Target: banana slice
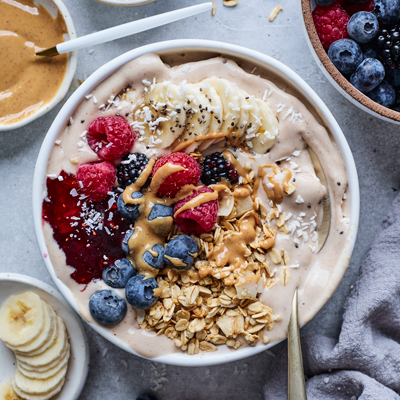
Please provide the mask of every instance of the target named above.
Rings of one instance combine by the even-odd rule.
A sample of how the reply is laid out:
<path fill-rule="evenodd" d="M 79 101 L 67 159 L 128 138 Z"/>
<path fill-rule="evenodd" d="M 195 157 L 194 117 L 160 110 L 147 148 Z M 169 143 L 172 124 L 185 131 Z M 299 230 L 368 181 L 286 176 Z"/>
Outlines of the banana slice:
<path fill-rule="evenodd" d="M 45 379 L 32 379 L 25 376 L 18 369 L 16 372 L 14 378 L 14 382 L 16 387 L 23 392 L 28 394 L 41 395 L 46 395 L 50 392 L 54 390 L 65 378 L 66 373 L 67 369 L 67 365 L 63 365 L 65 366 L 57 373 L 49 378 Z"/>
<path fill-rule="evenodd" d="M 258 131 L 258 134 L 251 141 L 253 145 L 252 150 L 257 153 L 262 154 L 266 153 L 275 143 L 277 139 L 279 130 L 278 129 L 278 121 L 266 102 L 260 99 L 254 99 L 259 106 L 260 113 L 260 117 L 262 124 Z"/>
<path fill-rule="evenodd" d="M 65 378 L 59 383 L 60 384 L 56 387 L 50 392 L 46 394 L 36 394 L 38 395 L 33 394 L 29 394 L 22 391 L 15 385 L 15 383 L 14 378 L 11 383 L 12 387 L 15 392 L 21 399 L 28 400 L 48 400 L 60 392 L 64 384 L 65 380 Z"/>
<path fill-rule="evenodd" d="M 50 364 L 56 360 L 60 358 L 60 356 L 65 350 L 68 345 L 67 334 L 65 326 L 63 322 L 59 316 L 57 319 L 59 334 L 53 346 L 48 349 L 44 352 L 40 354 L 33 356 L 29 356 L 18 354 L 16 356 L 17 360 L 29 366 L 34 367 L 41 367 L 46 366 Z"/>
<path fill-rule="evenodd" d="M 188 84 L 181 84 L 181 96 L 187 99 L 184 108 L 186 115 L 186 122 L 185 120 L 186 127 L 180 139 L 180 142 L 200 138 L 209 132 L 212 116 L 211 112 L 206 112 L 205 109 L 209 102 L 203 91 L 200 91 L 200 85 Z M 189 153 L 194 150 L 199 146 L 199 142 L 187 147 L 187 152 Z"/>
<path fill-rule="evenodd" d="M 14 351 L 22 354 L 26 354 L 30 355 L 32 351 L 35 351 L 45 344 L 50 338 L 53 332 L 54 328 L 56 324 L 54 319 L 56 315 L 51 311 L 49 306 L 42 300 L 42 302 L 44 309 L 44 324 L 43 328 L 38 337 L 29 343 L 28 344 L 16 347 L 12 346 L 8 346 Z"/>
<path fill-rule="evenodd" d="M 0 338 L 8 345 L 15 347 L 28 344 L 38 337 L 43 329 L 44 323 L 44 306 L 39 296 L 32 292 L 24 292 L 24 293 L 10 296 L 2 306 L 0 310 Z"/>
<path fill-rule="evenodd" d="M 134 119 L 138 120 L 144 127 L 144 138 L 146 145 L 157 148 L 166 148 L 171 145 L 176 138 L 183 132 L 186 116 L 183 110 L 186 100 L 181 97 L 178 86 L 171 84 L 166 85 L 162 83 L 159 83 L 151 86 L 151 90 L 146 93 L 140 106 L 134 113 Z"/>
<path fill-rule="evenodd" d="M 18 363 L 18 369 L 22 374 L 28 378 L 33 379 L 41 379 L 41 380 L 50 378 L 51 377 L 58 373 L 68 362 L 70 357 L 70 351 L 66 351 L 65 355 L 59 359 L 57 365 L 47 370 L 42 372 L 37 369 L 33 370 L 28 370 L 24 368 L 22 364 Z M 0 399 L 1 400 L 1 396 Z"/>
<path fill-rule="evenodd" d="M 205 107 L 203 106 L 205 112 L 201 114 L 203 119 L 203 114 L 207 119 L 206 113 L 209 113 L 211 120 L 209 128 L 209 133 L 215 133 L 220 132 L 223 122 L 223 108 L 221 100 L 216 90 L 211 86 L 209 82 L 204 82 L 204 81 L 196 85 L 199 91 L 202 91 L 208 100 L 208 103 Z M 225 138 L 219 138 L 217 139 L 212 139 L 203 141 L 200 145 L 198 150 L 202 151 L 208 148 L 209 146 L 222 140 Z"/>
<path fill-rule="evenodd" d="M 70 352 L 70 349 L 69 344 L 62 352 L 60 355 L 59 359 L 54 360 L 53 362 L 44 366 L 38 367 L 33 367 L 19 360 L 17 360 L 19 366 L 25 370 L 32 372 L 43 373 L 48 371 L 54 368 L 59 364 L 61 359 L 63 359 L 66 355 L 66 354 Z"/>
<path fill-rule="evenodd" d="M 53 308 L 49 306 L 50 313 L 52 316 L 53 320 L 51 334 L 47 341 L 40 347 L 37 349 L 33 351 L 31 351 L 27 354 L 19 351 L 16 351 L 16 353 L 22 353 L 20 354 L 25 355 L 34 356 L 40 354 L 47 350 L 49 348 L 53 346 L 57 338 L 58 334 L 58 329 L 57 316 Z M 17 348 L 20 349 L 21 347 Z"/>
<path fill-rule="evenodd" d="M 240 105 L 240 115 L 239 119 L 240 120 L 235 123 L 235 129 L 238 140 L 242 137 L 245 132 L 247 126 L 249 122 L 250 110 L 250 108 L 247 101 L 249 97 L 249 95 L 243 90 L 237 87 L 237 91 L 239 95 Z"/>
<path fill-rule="evenodd" d="M 221 131 L 231 131 L 240 119 L 241 102 L 239 99 L 239 94 L 236 89 L 228 80 L 224 79 L 213 78 L 205 79 L 205 82 L 209 82 L 211 86 L 215 89 L 217 93 L 220 98 L 222 105 L 222 121 Z"/>
<path fill-rule="evenodd" d="M 20 400 L 20 399 L 16 393 L 14 391 L 11 385 L 11 382 L 9 382 L 5 384 L 0 386 L 0 400 Z"/>

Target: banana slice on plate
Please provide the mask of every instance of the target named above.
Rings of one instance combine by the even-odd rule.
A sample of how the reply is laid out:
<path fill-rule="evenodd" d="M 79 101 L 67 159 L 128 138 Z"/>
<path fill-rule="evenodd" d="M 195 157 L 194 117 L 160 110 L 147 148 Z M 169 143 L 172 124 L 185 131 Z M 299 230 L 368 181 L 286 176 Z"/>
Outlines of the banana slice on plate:
<path fill-rule="evenodd" d="M 19 350 L 22 347 L 18 347 L 16 353 L 21 353 L 19 354 L 25 355 L 34 356 L 42 353 L 54 345 L 58 335 L 58 329 L 57 316 L 53 308 L 49 307 L 53 319 L 52 326 L 51 335 L 48 339 L 42 346 L 37 349 L 33 351 L 31 351 L 27 354 Z"/>
<path fill-rule="evenodd" d="M 29 394 L 22 391 L 17 387 L 14 380 L 11 383 L 12 387 L 15 392 L 21 399 L 30 400 L 48 400 L 50 399 L 58 393 L 60 392 L 64 384 L 65 380 L 65 377 L 52 391 L 46 394 Z"/>
<path fill-rule="evenodd" d="M 11 385 L 11 382 L 7 382 L 7 383 L 0 386 L 0 400 L 20 400 L 20 398 L 14 391 Z"/>
<path fill-rule="evenodd" d="M 58 365 L 60 361 L 57 359 L 51 363 L 44 366 L 36 367 L 32 367 L 32 366 L 18 360 L 17 359 L 18 365 L 19 367 L 23 368 L 28 371 L 41 373 L 46 372 L 54 368 Z M 69 353 L 70 349 L 69 345 L 61 353 L 59 358 L 63 359 L 67 353 Z"/>
<path fill-rule="evenodd" d="M 15 347 L 28 344 L 38 337 L 43 329 L 45 321 L 44 318 L 44 308 L 43 303 L 38 295 L 32 292 L 25 292 L 20 294 L 10 296 L 2 306 L 0 310 L 0 339 L 4 341 L 7 345 Z"/>
<path fill-rule="evenodd" d="M 46 395 L 51 392 L 58 387 L 61 382 L 65 379 L 67 369 L 67 365 L 64 365 L 64 367 L 60 369 L 58 373 L 46 379 L 32 379 L 25 376 L 17 368 L 13 381 L 15 387 L 21 391 L 28 394 L 33 395 Z"/>
<path fill-rule="evenodd" d="M 42 301 L 44 312 L 44 323 L 43 328 L 38 337 L 26 345 L 22 345 L 17 347 L 9 346 L 9 348 L 16 352 L 23 354 L 28 354 L 30 355 L 32 351 L 36 351 L 48 341 L 52 334 L 54 329 L 55 323 L 54 319 L 55 315 L 50 309 L 50 308 L 46 303 Z"/>
<path fill-rule="evenodd" d="M 44 371 L 40 371 L 37 367 L 35 370 L 29 370 L 24 367 L 21 363 L 18 363 L 18 369 L 22 374 L 28 378 L 35 379 L 47 379 L 53 376 L 59 372 L 66 364 L 67 366 L 70 356 L 70 352 L 66 351 L 64 356 L 62 356 L 55 366 Z M 0 396 L 0 400 L 2 400 L 1 398 Z"/>
<path fill-rule="evenodd" d="M 33 356 L 29 356 L 18 354 L 16 356 L 17 360 L 25 365 L 33 367 L 44 367 L 52 363 L 60 357 L 68 346 L 67 334 L 65 326 L 63 322 L 59 316 L 57 319 L 59 334 L 53 346 L 48 349 L 44 352 L 40 354 Z"/>

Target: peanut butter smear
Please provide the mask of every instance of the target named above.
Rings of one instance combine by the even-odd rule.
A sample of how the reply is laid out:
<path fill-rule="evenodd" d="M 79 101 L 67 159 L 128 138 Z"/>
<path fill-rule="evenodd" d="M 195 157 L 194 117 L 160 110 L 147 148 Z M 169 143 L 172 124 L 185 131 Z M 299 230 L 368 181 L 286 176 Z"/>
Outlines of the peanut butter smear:
<path fill-rule="evenodd" d="M 67 69 L 67 56 L 63 55 L 52 58 L 36 57 L 35 52 L 52 47 L 59 43 L 64 41 L 63 34 L 68 32 L 60 11 L 54 19 L 43 6 L 35 6 L 31 0 L 0 0 L 0 52 L 3 56 L 0 59 L 1 78 L 0 83 L 0 124 L 6 125 L 23 119 L 51 100 L 59 90 Z"/>

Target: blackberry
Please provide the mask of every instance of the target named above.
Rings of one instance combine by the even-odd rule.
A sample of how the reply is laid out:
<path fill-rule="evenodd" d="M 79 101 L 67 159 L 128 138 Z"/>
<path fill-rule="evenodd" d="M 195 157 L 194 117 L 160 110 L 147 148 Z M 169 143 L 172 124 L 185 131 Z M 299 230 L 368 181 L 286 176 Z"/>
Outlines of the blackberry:
<path fill-rule="evenodd" d="M 148 163 L 149 161 L 148 157 L 144 154 L 140 153 L 129 153 L 122 157 L 121 163 L 117 165 L 117 177 L 119 185 L 124 188 L 129 185 L 136 182 L 136 181 Z"/>
<path fill-rule="evenodd" d="M 384 66 L 389 69 L 393 69 L 400 68 L 400 25 L 395 25 L 386 29 L 380 30 L 377 36 L 376 41 L 376 46 L 378 53 L 378 57 Z"/>
<path fill-rule="evenodd" d="M 224 179 L 228 180 L 232 183 L 237 183 L 239 175 L 237 171 L 229 161 L 223 157 L 222 153 L 218 152 L 213 153 L 213 154 L 206 156 L 202 165 L 202 170 L 201 181 L 206 185 L 215 184 Z"/>

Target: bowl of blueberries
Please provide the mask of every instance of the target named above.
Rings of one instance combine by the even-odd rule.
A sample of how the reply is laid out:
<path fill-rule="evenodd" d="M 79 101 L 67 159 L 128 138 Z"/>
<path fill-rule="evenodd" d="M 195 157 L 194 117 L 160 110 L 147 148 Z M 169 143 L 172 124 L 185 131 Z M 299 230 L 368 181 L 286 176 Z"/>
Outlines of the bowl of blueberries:
<path fill-rule="evenodd" d="M 366 112 L 389 122 L 400 124 L 400 0 L 301 0 L 307 42 L 317 63 L 326 77 L 338 91 L 354 104 Z"/>

